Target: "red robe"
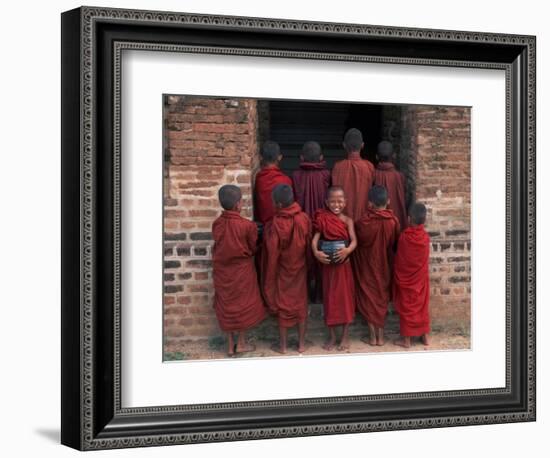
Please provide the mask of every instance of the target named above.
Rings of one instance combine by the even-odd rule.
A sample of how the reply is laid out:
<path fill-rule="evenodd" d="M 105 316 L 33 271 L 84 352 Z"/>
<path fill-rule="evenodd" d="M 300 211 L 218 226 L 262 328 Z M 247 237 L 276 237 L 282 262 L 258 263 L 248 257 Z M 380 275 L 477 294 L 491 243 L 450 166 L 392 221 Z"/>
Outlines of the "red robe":
<path fill-rule="evenodd" d="M 283 173 L 277 166 L 268 166 L 261 169 L 257 174 L 255 180 L 254 207 L 255 219 L 263 224 L 267 223 L 272 218 L 275 213 L 275 208 L 272 199 L 272 191 L 278 184 L 286 184 L 292 186 L 292 182 L 290 178 Z"/>
<path fill-rule="evenodd" d="M 311 219 L 314 215 L 316 210 L 324 208 L 325 204 L 327 190 L 330 184 L 331 173 L 326 167 L 326 161 L 316 163 L 300 162 L 300 170 L 293 171 L 292 178 L 296 201 Z"/>
<path fill-rule="evenodd" d="M 220 327 L 224 332 L 237 331 L 243 331 L 257 324 L 265 318 L 265 307 L 259 290 L 254 260 L 257 242 L 257 228 L 254 223 L 240 216 L 239 212 L 231 211 L 223 211 L 220 217 L 215 220 L 212 226 L 212 230 L 214 242 L 213 251 L 213 279 L 215 291 L 214 300 L 214 307 Z"/>
<path fill-rule="evenodd" d="M 279 327 L 291 327 L 306 320 L 308 309 L 307 284 L 307 253 L 310 248 L 311 234 L 311 221 L 296 202 L 288 207 L 277 210 L 276 214 L 266 225 L 264 233 L 261 277 L 262 275 L 262 289 L 265 301 L 270 311 L 278 317 Z"/>
<path fill-rule="evenodd" d="M 331 178 L 331 173 L 326 167 L 326 161 L 316 162 L 317 163 L 303 162 L 300 163 L 300 170 L 294 171 L 292 175 L 293 187 L 296 201 L 310 218 L 313 218 L 316 210 L 324 208 L 327 190 L 330 184 Z M 322 297 L 322 287 L 321 270 L 319 265 L 313 258 L 308 267 L 308 284 L 315 286 L 311 292 L 311 297 L 313 302 L 319 302 Z"/>
<path fill-rule="evenodd" d="M 400 318 L 400 333 L 404 336 L 420 336 L 430 332 L 429 300 L 430 296 L 429 264 L 430 244 L 430 239 L 423 225 L 409 226 L 400 235 L 394 266 L 393 300 L 395 308 Z"/>
<path fill-rule="evenodd" d="M 362 159 L 358 153 L 350 153 L 347 159 L 336 162 L 332 171 L 332 186 L 341 186 L 344 190 L 347 203 L 344 213 L 349 216 L 355 221 L 359 219 L 366 211 L 368 207 L 368 193 L 373 183 L 374 175 L 374 167 L 372 163 L 367 160 Z"/>
<path fill-rule="evenodd" d="M 342 263 L 336 264 L 321 264 L 322 273 L 323 291 L 324 319 L 327 326 L 341 325 L 351 323 L 355 317 L 354 285 L 353 272 L 349 258 Z M 349 240 L 350 237 L 347 226 L 340 218 L 328 210 L 322 209 L 316 212 L 313 223 L 314 233 L 320 232 L 322 240 Z"/>
<path fill-rule="evenodd" d="M 398 219 L 400 224 L 401 230 L 404 230 L 408 225 L 406 205 L 405 201 L 406 199 L 406 186 L 405 177 L 402 173 L 395 169 L 395 165 L 390 162 L 380 162 L 376 168 L 374 178 L 374 184 L 383 186 L 387 189 L 388 195 L 390 201 L 388 206 L 393 212 Z"/>
<path fill-rule="evenodd" d="M 391 210 L 368 209 L 367 213 L 355 223 L 355 227 L 357 239 L 357 247 L 353 253 L 351 259 L 355 275 L 356 299 L 357 309 L 368 323 L 380 328 L 384 326 L 391 294 L 393 251 L 396 242 L 399 236 L 399 222 Z"/>

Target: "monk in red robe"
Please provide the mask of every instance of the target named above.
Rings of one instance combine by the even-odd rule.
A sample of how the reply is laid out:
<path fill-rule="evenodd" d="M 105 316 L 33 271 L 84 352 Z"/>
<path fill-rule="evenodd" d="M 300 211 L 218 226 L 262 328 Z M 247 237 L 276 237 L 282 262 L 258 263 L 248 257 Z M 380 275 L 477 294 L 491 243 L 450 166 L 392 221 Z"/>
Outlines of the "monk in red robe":
<path fill-rule="evenodd" d="M 295 197 L 297 202 L 308 216 L 312 218 L 318 209 L 324 208 L 327 191 L 330 184 L 331 174 L 327 168 L 322 153 L 321 146 L 316 141 L 308 141 L 303 145 L 300 165 L 300 169 L 293 172 L 292 178 Z M 308 277 L 309 295 L 312 302 L 318 303 L 322 301 L 322 287 L 321 272 L 319 264 L 313 260 L 308 267 Z"/>
<path fill-rule="evenodd" d="M 261 152 L 262 168 L 257 174 L 255 179 L 254 204 L 255 219 L 264 225 L 272 218 L 275 213 L 275 208 L 272 199 L 272 192 L 275 187 L 280 184 L 292 185 L 291 179 L 280 170 L 279 166 L 282 156 L 279 145 L 275 142 L 271 141 L 266 141 L 262 147 Z"/>
<path fill-rule="evenodd" d="M 395 309 L 400 319 L 400 330 L 401 338 L 395 343 L 408 349 L 411 344 L 411 336 L 421 336 L 424 345 L 429 345 L 430 319 L 429 307 L 430 293 L 429 265 L 430 243 L 430 238 L 424 228 L 427 213 L 425 205 L 419 203 L 414 203 L 409 210 L 409 227 L 400 233 L 394 267 L 393 297 Z"/>
<path fill-rule="evenodd" d="M 254 350 L 254 346 L 246 343 L 245 331 L 259 323 L 265 318 L 265 307 L 259 290 L 254 260 L 254 255 L 256 251 L 258 234 L 256 224 L 240 216 L 241 206 L 241 190 L 235 185 L 223 185 L 218 192 L 220 204 L 225 211 L 213 222 L 212 229 L 214 242 L 213 251 L 213 281 L 215 290 L 214 301 L 214 309 L 221 329 L 227 333 L 228 343 L 228 355 L 232 356 L 235 352 L 240 353 Z M 237 333 L 237 341 L 235 346 L 233 333 Z"/>
<path fill-rule="evenodd" d="M 352 128 L 347 131 L 344 137 L 343 146 L 347 154 L 347 159 L 336 162 L 332 171 L 332 185 L 342 187 L 347 198 L 347 203 L 344 213 L 355 221 L 361 217 L 366 212 L 368 205 L 368 192 L 373 183 L 374 175 L 374 165 L 369 161 L 361 158 L 360 153 L 364 146 L 363 138 L 361 133 L 358 129 Z"/>
<path fill-rule="evenodd" d="M 383 141 L 378 144 L 377 155 L 379 162 L 376 168 L 374 178 L 374 184 L 382 186 L 387 190 L 389 200 L 388 207 L 395 215 L 398 218 L 400 225 L 402 231 L 407 227 L 408 223 L 406 208 L 406 183 L 405 176 L 397 170 L 392 162 L 393 151 L 393 147 L 391 143 L 387 141 Z"/>
<path fill-rule="evenodd" d="M 297 326 L 299 339 L 298 350 L 301 353 L 305 351 L 305 333 L 308 308 L 307 285 L 307 259 L 311 236 L 311 221 L 294 200 L 292 189 L 290 185 L 277 185 L 273 191 L 273 200 L 277 210 L 273 218 L 267 222 L 264 233 L 264 254 L 262 258 L 261 281 L 264 298 L 270 312 L 276 316 L 278 320 L 280 341 L 273 349 L 283 354 L 287 352 L 287 338 L 288 328 Z"/>
<path fill-rule="evenodd" d="M 366 341 L 371 345 L 384 346 L 384 326 L 391 294 L 393 252 L 399 236 L 399 222 L 391 210 L 387 209 L 388 203 L 388 194 L 385 187 L 374 185 L 369 192 L 369 207 L 367 211 L 355 224 L 357 240 L 357 248 L 351 258 L 356 281 L 355 286 L 357 309 L 368 323 L 369 335 Z"/>
<path fill-rule="evenodd" d="M 312 250 L 315 257 L 322 265 L 324 319 L 329 331 L 329 339 L 324 348 L 331 351 L 336 344 L 336 327 L 342 326 L 342 334 L 338 348 L 340 350 L 349 350 L 349 326 L 355 317 L 354 286 L 353 271 L 348 257 L 356 247 L 356 238 L 352 218 L 342 214 L 347 202 L 342 188 L 334 186 L 328 189 L 326 204 L 327 209 L 321 209 L 316 212 L 313 222 L 314 234 L 312 241 Z M 326 242 L 338 242 L 346 242 L 341 248 L 329 255 L 325 246 L 330 247 L 336 245 Z"/>

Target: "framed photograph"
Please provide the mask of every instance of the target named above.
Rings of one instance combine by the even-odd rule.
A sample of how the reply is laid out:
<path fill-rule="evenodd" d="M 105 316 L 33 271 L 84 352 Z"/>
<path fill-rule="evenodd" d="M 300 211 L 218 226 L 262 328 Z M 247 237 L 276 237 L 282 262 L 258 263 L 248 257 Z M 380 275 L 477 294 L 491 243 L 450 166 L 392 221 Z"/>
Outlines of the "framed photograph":
<path fill-rule="evenodd" d="M 62 444 L 84 450 L 529 421 L 535 421 L 535 37 L 515 35 L 82 7 L 62 14 Z"/>

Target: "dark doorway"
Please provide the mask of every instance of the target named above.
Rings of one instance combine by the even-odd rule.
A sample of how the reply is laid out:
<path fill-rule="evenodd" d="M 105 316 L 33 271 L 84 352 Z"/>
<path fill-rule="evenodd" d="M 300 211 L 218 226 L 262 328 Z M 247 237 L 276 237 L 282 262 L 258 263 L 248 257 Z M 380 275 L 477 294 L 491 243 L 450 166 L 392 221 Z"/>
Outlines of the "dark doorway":
<path fill-rule="evenodd" d="M 264 107 L 265 116 L 262 121 L 266 124 L 261 128 L 263 140 L 270 139 L 279 143 L 283 156 L 281 167 L 285 173 L 290 174 L 299 168 L 301 149 L 305 142 L 312 140 L 320 143 L 329 169 L 338 160 L 345 158 L 345 153 L 342 146 L 343 136 L 348 129 L 354 127 L 359 129 L 363 134 L 365 146 L 361 156 L 375 163 L 376 147 L 383 137 L 383 105 L 295 101 L 268 101 Z"/>

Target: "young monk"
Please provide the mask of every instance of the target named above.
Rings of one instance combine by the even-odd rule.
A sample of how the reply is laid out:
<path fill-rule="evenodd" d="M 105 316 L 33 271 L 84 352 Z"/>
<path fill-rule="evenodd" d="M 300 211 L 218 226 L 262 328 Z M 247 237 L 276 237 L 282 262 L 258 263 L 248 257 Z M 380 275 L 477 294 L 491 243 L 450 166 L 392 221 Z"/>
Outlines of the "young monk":
<path fill-rule="evenodd" d="M 271 219 L 275 213 L 275 209 L 272 199 L 272 192 L 275 187 L 280 184 L 292 185 L 292 180 L 280 170 L 279 166 L 282 156 L 279 145 L 273 141 L 266 141 L 263 145 L 261 151 L 261 169 L 257 174 L 255 179 L 254 206 L 256 220 L 265 225 Z"/>
<path fill-rule="evenodd" d="M 257 228 L 255 224 L 240 215 L 241 207 L 241 190 L 235 185 L 224 185 L 219 190 L 218 194 L 220 203 L 224 211 L 213 223 L 212 230 L 214 242 L 213 251 L 213 279 L 215 291 L 214 302 L 214 308 L 221 329 L 227 333 L 228 348 L 227 352 L 230 357 L 235 353 L 249 352 L 255 349 L 253 345 L 247 343 L 245 339 L 245 331 L 263 321 L 265 317 L 265 309 L 258 285 L 257 276 L 254 261 L 257 243 Z M 238 335 L 235 346 L 234 333 Z"/>
<path fill-rule="evenodd" d="M 322 265 L 323 299 L 325 323 L 329 329 L 329 339 L 323 347 L 327 350 L 332 350 L 336 344 L 336 327 L 342 326 L 342 334 L 338 348 L 341 351 L 349 349 L 349 325 L 353 321 L 355 313 L 354 290 L 354 281 L 349 256 L 355 248 L 357 243 L 352 219 L 343 213 L 346 206 L 346 200 L 343 188 L 336 186 L 331 186 L 327 192 L 326 209 L 321 209 L 316 212 L 313 222 L 314 234 L 312 241 L 312 250 L 315 257 Z M 333 241 L 345 241 L 347 246 L 341 248 L 331 256 L 324 252 L 323 244 Z"/>
<path fill-rule="evenodd" d="M 327 190 L 330 184 L 331 174 L 327 168 L 322 153 L 321 146 L 316 141 L 308 141 L 303 146 L 300 158 L 300 169 L 293 172 L 292 178 L 296 201 L 311 219 L 317 210 L 324 207 Z M 320 265 L 313 260 L 309 263 L 308 270 L 308 281 L 310 298 L 312 302 L 319 303 L 322 299 L 322 285 Z"/>
<path fill-rule="evenodd" d="M 424 345 L 429 345 L 430 320 L 429 307 L 430 291 L 429 268 L 430 238 L 424 228 L 427 213 L 426 208 L 422 203 L 414 203 L 409 210 L 409 227 L 400 233 L 394 267 L 394 274 L 393 295 L 394 305 L 400 319 L 400 330 L 401 338 L 394 343 L 409 349 L 412 336 L 421 336 Z"/>
<path fill-rule="evenodd" d="M 361 217 L 366 212 L 368 199 L 367 198 L 368 192 L 373 183 L 374 173 L 374 165 L 369 161 L 361 158 L 360 153 L 364 146 L 363 138 L 361 133 L 358 129 L 352 128 L 347 131 L 344 137 L 343 146 L 347 154 L 347 159 L 336 162 L 332 171 L 332 185 L 339 186 L 343 189 L 347 199 L 347 204 L 344 213 L 355 221 Z"/>
<path fill-rule="evenodd" d="M 379 162 L 376 168 L 374 176 L 374 184 L 386 187 L 389 200 L 388 207 L 395 215 L 398 219 L 402 231 L 408 226 L 405 198 L 406 200 L 406 185 L 405 176 L 397 170 L 392 162 L 393 152 L 393 145 L 388 141 L 383 141 L 378 144 L 377 151 L 377 158 Z"/>
<path fill-rule="evenodd" d="M 294 200 L 292 189 L 290 185 L 277 185 L 273 190 L 272 194 L 276 212 L 273 218 L 267 222 L 264 233 L 264 254 L 262 258 L 262 288 L 265 301 L 270 312 L 278 317 L 280 344 L 274 347 L 275 351 L 285 355 L 287 349 L 287 338 L 288 328 L 297 326 L 299 339 L 298 352 L 302 354 L 305 350 L 305 335 L 308 299 L 307 294 L 307 264 L 306 259 L 311 239 L 311 223 L 309 218 Z"/>
<path fill-rule="evenodd" d="M 384 346 L 384 326 L 391 294 L 392 265 L 394 248 L 399 236 L 399 222 L 391 210 L 387 208 L 390 202 L 387 191 L 383 186 L 374 185 L 368 193 L 369 205 L 367 211 L 355 224 L 357 240 L 357 247 L 351 259 L 356 280 L 355 287 L 357 309 L 368 323 L 369 335 L 367 342 L 371 345 Z"/>

